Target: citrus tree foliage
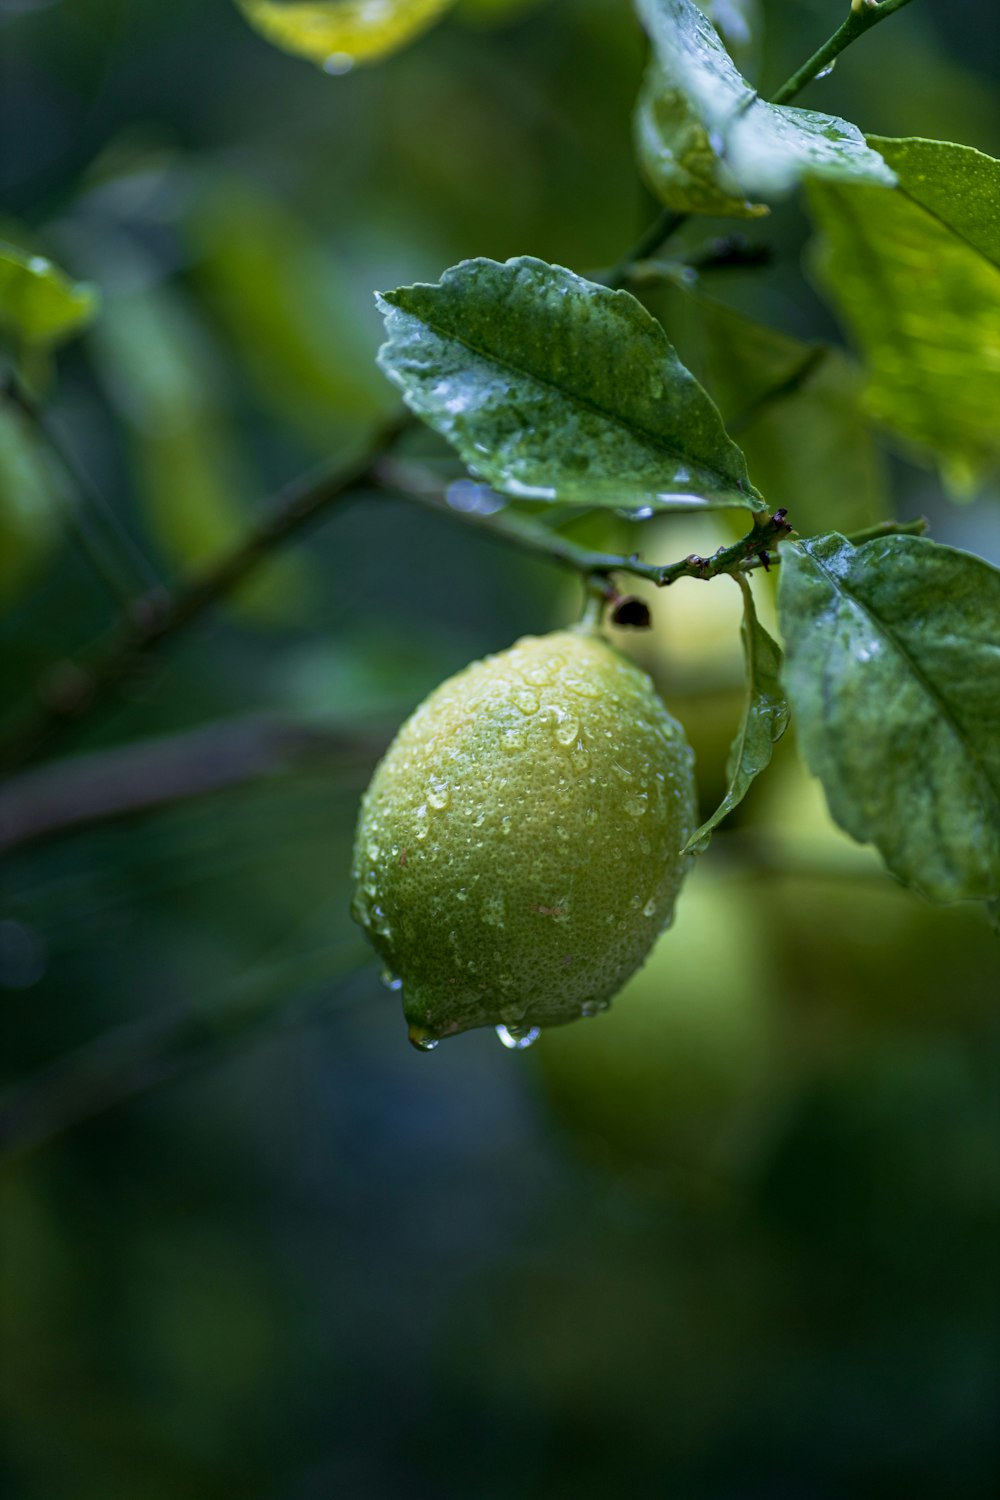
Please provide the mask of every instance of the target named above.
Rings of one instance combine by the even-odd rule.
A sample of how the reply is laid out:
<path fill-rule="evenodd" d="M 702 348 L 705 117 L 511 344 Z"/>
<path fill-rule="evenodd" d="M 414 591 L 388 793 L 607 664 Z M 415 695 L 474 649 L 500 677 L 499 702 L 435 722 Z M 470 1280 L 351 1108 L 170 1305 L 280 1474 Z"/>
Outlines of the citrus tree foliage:
<path fill-rule="evenodd" d="M 940 470 L 955 495 L 983 493 L 1000 471 L 1000 162 L 958 143 L 864 135 L 853 122 L 788 103 L 841 49 L 907 0 L 855 1 L 836 36 L 768 103 L 749 80 L 759 35 L 759 8 L 749 0 L 635 0 L 633 26 L 644 30 L 651 49 L 634 116 L 638 163 L 665 209 L 659 229 L 610 271 L 571 269 L 531 256 L 465 259 L 430 281 L 380 292 L 386 335 L 377 363 L 412 412 L 446 442 L 434 462 L 459 461 L 520 543 L 527 515 L 559 559 L 587 569 L 560 533 L 584 511 L 645 518 L 656 512 L 721 511 L 749 532 L 728 551 L 661 570 L 626 556 L 617 565 L 667 585 L 679 577 L 734 576 L 744 590 L 743 643 L 748 690 L 722 803 L 689 840 L 700 849 L 765 768 L 792 711 L 800 745 L 838 823 L 857 840 L 875 845 L 896 878 L 935 900 L 1000 898 L 1000 574 L 985 560 L 914 535 L 892 535 L 877 435 L 886 430 L 916 459 Z M 354 426 L 386 411 L 384 395 L 353 375 L 359 336 L 328 268 L 260 189 L 220 181 L 202 190 L 185 228 L 218 317 L 244 345 L 253 381 L 306 391 L 289 402 L 290 421 L 315 435 L 333 408 Z M 209 332 L 188 323 L 164 291 L 139 274 L 112 296 L 92 344 L 170 549 L 188 561 L 213 555 L 241 525 L 224 409 L 214 402 Z M 704 294 L 698 265 L 726 262 L 726 242 L 697 239 L 699 215 L 757 221 L 793 193 L 817 231 L 808 262 L 832 311 L 842 317 L 855 352 L 801 341 Z M 393 54 L 446 14 L 450 0 L 235 0 L 266 39 L 337 74 Z M 94 295 L 36 256 L 0 248 L 0 321 L 9 344 L 44 351 L 80 329 L 94 312 Z M 779 564 L 782 649 L 757 618 L 747 574 Z M 242 305 L 289 268 L 296 285 L 246 319 Z M 525 6 L 468 2 L 455 9 L 456 25 L 522 11 Z M 23 470 L 24 432 L 9 419 L 5 472 Z M 690 263 L 661 246 L 683 224 Z M 229 229 L 251 224 L 252 253 Z M 156 375 L 144 369 L 144 351 L 157 347 Z"/>
<path fill-rule="evenodd" d="M 712 815 L 690 838 L 684 849 L 704 850 L 713 829 L 742 801 L 756 776 L 770 764 L 775 742 L 782 736 L 789 722 L 789 710 L 781 680 L 782 655 L 779 647 L 758 619 L 749 584 L 739 578 L 745 601 L 741 634 L 747 678 L 747 696 L 738 732 L 731 749 L 727 769 L 729 784 L 726 796 Z"/>
<path fill-rule="evenodd" d="M 996 231 L 1000 163 L 949 143 L 865 138 L 857 127 L 836 117 L 763 101 L 742 76 L 705 10 L 688 0 L 636 0 L 653 52 L 635 117 L 640 160 L 664 205 L 681 215 L 757 216 L 799 184 L 823 237 L 819 274 L 866 354 L 868 411 L 934 455 L 954 482 L 969 484 L 995 469 L 1000 393 L 1000 291 Z M 803 435 L 777 403 L 808 388 L 826 356 L 708 305 L 693 313 L 710 392 L 700 384 L 638 298 L 538 260 L 523 258 L 503 264 L 477 259 L 453 268 L 438 282 L 382 293 L 388 338 L 379 360 L 412 409 L 449 441 L 477 477 L 515 498 L 637 510 L 778 505 L 764 478 L 782 444 L 773 430 L 756 476 L 723 426 L 717 407 L 740 364 L 760 370 L 760 396 L 734 417 L 747 428 L 764 413 L 795 447 Z M 1000 742 L 1000 574 L 985 562 L 915 537 L 885 537 L 857 548 L 834 530 L 782 547 L 781 621 L 788 661 L 757 620 L 748 592 L 743 637 L 748 679 L 747 705 L 731 755 L 729 789 L 719 809 L 691 839 L 700 848 L 763 770 L 788 719 L 788 692 L 808 764 L 823 782 L 833 817 L 857 840 L 876 844 L 892 874 L 933 899 L 993 898 L 1000 889 L 997 746 Z M 804 448 L 804 483 L 827 442 L 833 482 L 826 526 L 842 524 L 859 492 L 842 467 L 868 446 L 857 383 L 839 352 L 831 358 L 814 422 L 835 433 Z"/>
<path fill-rule="evenodd" d="M 693 0 L 638 0 L 637 8 L 651 39 L 653 56 L 641 96 L 636 122 L 639 155 L 651 184 L 665 205 L 682 212 L 755 216 L 767 212 L 767 202 L 786 193 L 807 174 L 854 182 L 892 184 L 894 175 L 856 127 L 835 117 L 797 108 L 770 105 L 762 101 L 731 60 L 718 33 Z"/>
<path fill-rule="evenodd" d="M 869 374 L 867 401 L 871 412 L 903 438 L 935 454 L 953 490 L 967 494 L 1000 466 L 1000 431 L 996 418 L 1000 389 L 1000 163 L 968 147 L 918 139 L 894 140 L 871 138 L 898 176 L 895 189 L 822 182 L 810 184 L 810 207 L 823 235 L 816 268 L 866 358 Z"/>
<path fill-rule="evenodd" d="M 628 292 L 610 291 L 564 269 L 525 257 L 501 265 L 487 260 L 468 261 L 448 272 L 439 285 L 404 288 L 382 294 L 389 337 L 379 356 L 382 367 L 403 392 L 409 406 L 451 442 L 469 465 L 502 492 L 523 499 L 671 510 L 727 506 L 758 510 L 764 503 L 749 484 L 742 453 L 726 435 L 715 405 L 678 359 L 661 325 Z"/>
<path fill-rule="evenodd" d="M 1000 858 L 1000 572 L 973 556 L 915 536 L 884 537 L 856 548 L 836 533 L 784 547 L 780 588 L 781 616 L 788 647 L 786 679 L 806 760 L 823 781 L 834 817 L 857 839 L 875 842 L 890 870 L 906 883 L 939 900 L 994 895 Z"/>

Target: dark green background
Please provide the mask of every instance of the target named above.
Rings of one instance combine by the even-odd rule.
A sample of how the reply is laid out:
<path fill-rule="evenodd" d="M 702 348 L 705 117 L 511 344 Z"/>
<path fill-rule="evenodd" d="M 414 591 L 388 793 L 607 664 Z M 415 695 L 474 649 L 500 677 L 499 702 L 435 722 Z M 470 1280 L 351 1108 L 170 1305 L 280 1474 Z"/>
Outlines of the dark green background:
<path fill-rule="evenodd" d="M 278 770 L 143 815 L 39 840 L 6 861 L 0 950 L 10 1159 L 2 1170 L 4 1491 L 20 1500 L 165 1500 L 662 1495 L 710 1500 L 993 1496 L 999 1487 L 1000 1256 L 999 949 L 979 911 L 929 909 L 829 832 L 786 742 L 772 770 L 692 879 L 662 966 L 664 1024 L 630 1025 L 627 999 L 577 1040 L 557 1032 L 520 1056 L 479 1032 L 418 1056 L 347 914 L 347 871 L 357 798 L 390 731 L 435 683 L 474 656 L 571 619 L 578 598 L 564 577 L 458 525 L 374 495 L 337 511 L 232 606 L 206 619 L 129 680 L 116 706 L 52 749 L 67 757 L 225 724 L 209 748 L 223 763 L 275 719 L 298 727 Z M 625 3 L 551 0 L 487 27 L 467 7 L 385 65 L 334 79 L 265 45 L 224 0 L 0 2 L 2 236 L 42 249 L 104 290 L 105 314 L 60 360 L 52 418 L 162 578 L 224 546 L 273 487 L 329 453 L 352 454 L 395 397 L 371 364 L 380 333 L 371 290 L 434 276 L 463 256 L 533 254 L 586 271 L 616 260 L 654 211 L 632 165 L 630 120 L 644 49 Z M 1000 154 L 994 5 L 919 1 L 857 44 L 804 98 L 878 133 L 942 136 Z M 5 540 L 4 701 L 17 702 L 42 669 L 107 626 L 112 602 L 56 514 L 42 513 Z M 691 636 L 639 645 L 694 740 L 710 812 L 739 705 L 735 620 L 729 654 Z M 770 267 L 706 276 L 706 291 L 799 338 L 836 333 L 800 263 L 809 227 L 794 201 L 748 232 L 776 247 Z M 931 516 L 936 537 L 1000 560 L 996 496 L 953 507 L 932 476 L 886 448 L 888 509 Z M 771 4 L 758 78 L 766 94 L 833 29 L 838 3 Z M 659 524 L 653 539 L 614 521 L 592 534 L 666 560 L 695 546 L 679 522 Z"/>

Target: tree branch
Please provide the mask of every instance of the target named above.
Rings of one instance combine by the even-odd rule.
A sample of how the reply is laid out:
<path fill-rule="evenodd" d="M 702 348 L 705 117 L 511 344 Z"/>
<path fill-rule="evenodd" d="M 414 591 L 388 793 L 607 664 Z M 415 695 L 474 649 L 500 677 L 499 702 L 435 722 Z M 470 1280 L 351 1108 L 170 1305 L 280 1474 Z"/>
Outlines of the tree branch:
<path fill-rule="evenodd" d="M 606 578 L 613 573 L 624 573 L 665 588 L 683 578 L 711 579 L 724 574 L 742 574 L 779 563 L 779 557 L 769 549 L 794 532 L 782 509 L 771 514 L 758 513 L 748 534 L 707 558 L 694 554 L 669 564 L 644 563 L 637 553 L 627 555 L 601 552 L 584 547 L 519 512 L 506 510 L 500 497 L 496 506 L 481 509 L 457 508 L 448 500 L 448 488 L 429 470 L 418 464 L 385 456 L 374 463 L 370 477 L 373 486 L 483 530 L 515 547 L 570 569 L 587 578 Z M 884 534 L 923 534 L 928 527 L 925 518 L 902 522 L 886 521 L 846 538 L 857 545 Z M 483 485 L 483 496 L 493 496 L 493 492 Z"/>
<path fill-rule="evenodd" d="M 363 456 L 349 465 L 327 466 L 288 485 L 269 504 L 241 542 L 230 552 L 171 592 L 157 587 L 136 598 L 114 628 L 80 664 L 65 662 L 55 668 L 42 682 L 19 727 L 0 748 L 0 774 L 7 774 L 25 764 L 42 746 L 101 701 L 126 677 L 136 659 L 183 631 L 239 586 L 284 542 L 296 536 L 337 502 L 355 495 L 364 486 L 376 458 L 390 448 L 412 420 L 407 413 L 380 431 Z"/>
<path fill-rule="evenodd" d="M 392 494 L 484 529 L 514 546 L 571 569 L 586 577 L 625 573 L 664 588 L 684 577 L 706 579 L 763 565 L 763 555 L 781 538 L 792 530 L 781 511 L 772 516 L 758 515 L 749 534 L 707 559 L 694 554 L 668 565 L 643 562 L 637 554 L 606 553 L 589 549 L 519 513 L 499 508 L 486 510 L 458 509 L 448 502 L 447 490 L 433 473 L 419 465 L 386 457 L 373 464 L 372 483 Z"/>
<path fill-rule="evenodd" d="M 668 209 L 664 209 L 620 260 L 607 271 L 594 277 L 596 281 L 612 289 L 620 289 L 629 279 L 634 265 L 651 257 L 691 216 Z"/>
<path fill-rule="evenodd" d="M 227 789 L 252 779 L 277 774 L 310 760 L 340 757 L 366 766 L 384 749 L 386 735 L 346 730 L 334 725 L 255 716 L 227 721 L 64 760 L 23 773 L 0 788 L 0 854 L 93 823 L 116 819 Z"/>

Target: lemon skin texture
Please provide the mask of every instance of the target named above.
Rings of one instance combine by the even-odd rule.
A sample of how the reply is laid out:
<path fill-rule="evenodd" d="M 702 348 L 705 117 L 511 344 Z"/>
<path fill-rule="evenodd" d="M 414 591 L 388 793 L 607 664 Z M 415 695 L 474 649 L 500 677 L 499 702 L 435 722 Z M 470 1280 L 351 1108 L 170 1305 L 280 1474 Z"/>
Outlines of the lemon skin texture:
<path fill-rule="evenodd" d="M 548 1027 L 602 1010 L 649 951 L 672 911 L 689 859 L 679 853 L 695 826 L 694 754 L 648 678 L 591 626 L 521 640 L 508 650 L 472 664 L 437 688 L 402 726 L 364 794 L 355 842 L 353 914 L 402 986 L 404 1012 L 418 1046 L 480 1026 Z"/>

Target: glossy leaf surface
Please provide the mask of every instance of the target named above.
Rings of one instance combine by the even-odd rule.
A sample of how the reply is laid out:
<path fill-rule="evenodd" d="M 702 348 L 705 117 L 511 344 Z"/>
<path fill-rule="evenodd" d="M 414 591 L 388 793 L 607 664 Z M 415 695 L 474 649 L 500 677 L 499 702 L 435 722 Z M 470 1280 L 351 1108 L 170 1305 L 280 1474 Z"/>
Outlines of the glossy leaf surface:
<path fill-rule="evenodd" d="M 678 358 L 662 328 L 630 294 L 594 284 L 566 270 L 526 256 L 503 264 L 485 259 L 466 261 L 446 272 L 440 283 L 400 288 L 381 297 L 389 338 L 379 354 L 380 366 L 401 390 L 410 408 L 452 443 L 470 467 L 497 489 L 515 498 L 635 509 L 684 510 L 717 507 L 760 509 L 764 504 L 749 483 L 742 453 L 726 435 L 717 408 Z"/>
<path fill-rule="evenodd" d="M 744 601 L 744 614 L 741 633 L 747 677 L 747 698 L 738 732 L 731 748 L 728 767 L 729 785 L 725 798 L 710 818 L 699 827 L 688 843 L 684 852 L 704 848 L 711 833 L 744 798 L 756 776 L 769 765 L 775 744 L 788 726 L 789 710 L 780 681 L 782 657 L 780 648 L 761 624 L 757 616 L 749 583 L 741 578 Z"/>
<path fill-rule="evenodd" d="M 836 533 L 781 547 L 779 602 L 786 654 L 783 677 L 806 762 L 823 783 L 832 816 L 855 840 L 874 843 L 898 879 L 935 899 L 989 898 L 1000 892 L 1000 573 L 978 557 L 911 536 L 886 537 L 856 548 Z"/>
<path fill-rule="evenodd" d="M 835 179 L 892 185 L 893 173 L 854 125 L 831 115 L 763 102 L 741 75 L 711 23 L 693 0 L 637 0 L 637 10 L 651 38 L 654 56 L 642 90 L 636 124 L 639 155 L 650 182 L 664 204 L 678 212 L 751 216 L 766 212 L 766 203 L 789 192 L 807 173 Z"/>
<path fill-rule="evenodd" d="M 266 39 L 284 51 L 307 58 L 331 74 L 347 73 L 355 64 L 376 62 L 401 49 L 435 22 L 455 0 L 304 0 L 300 3 L 284 3 L 280 0 L 235 0 L 245 17 Z"/>

